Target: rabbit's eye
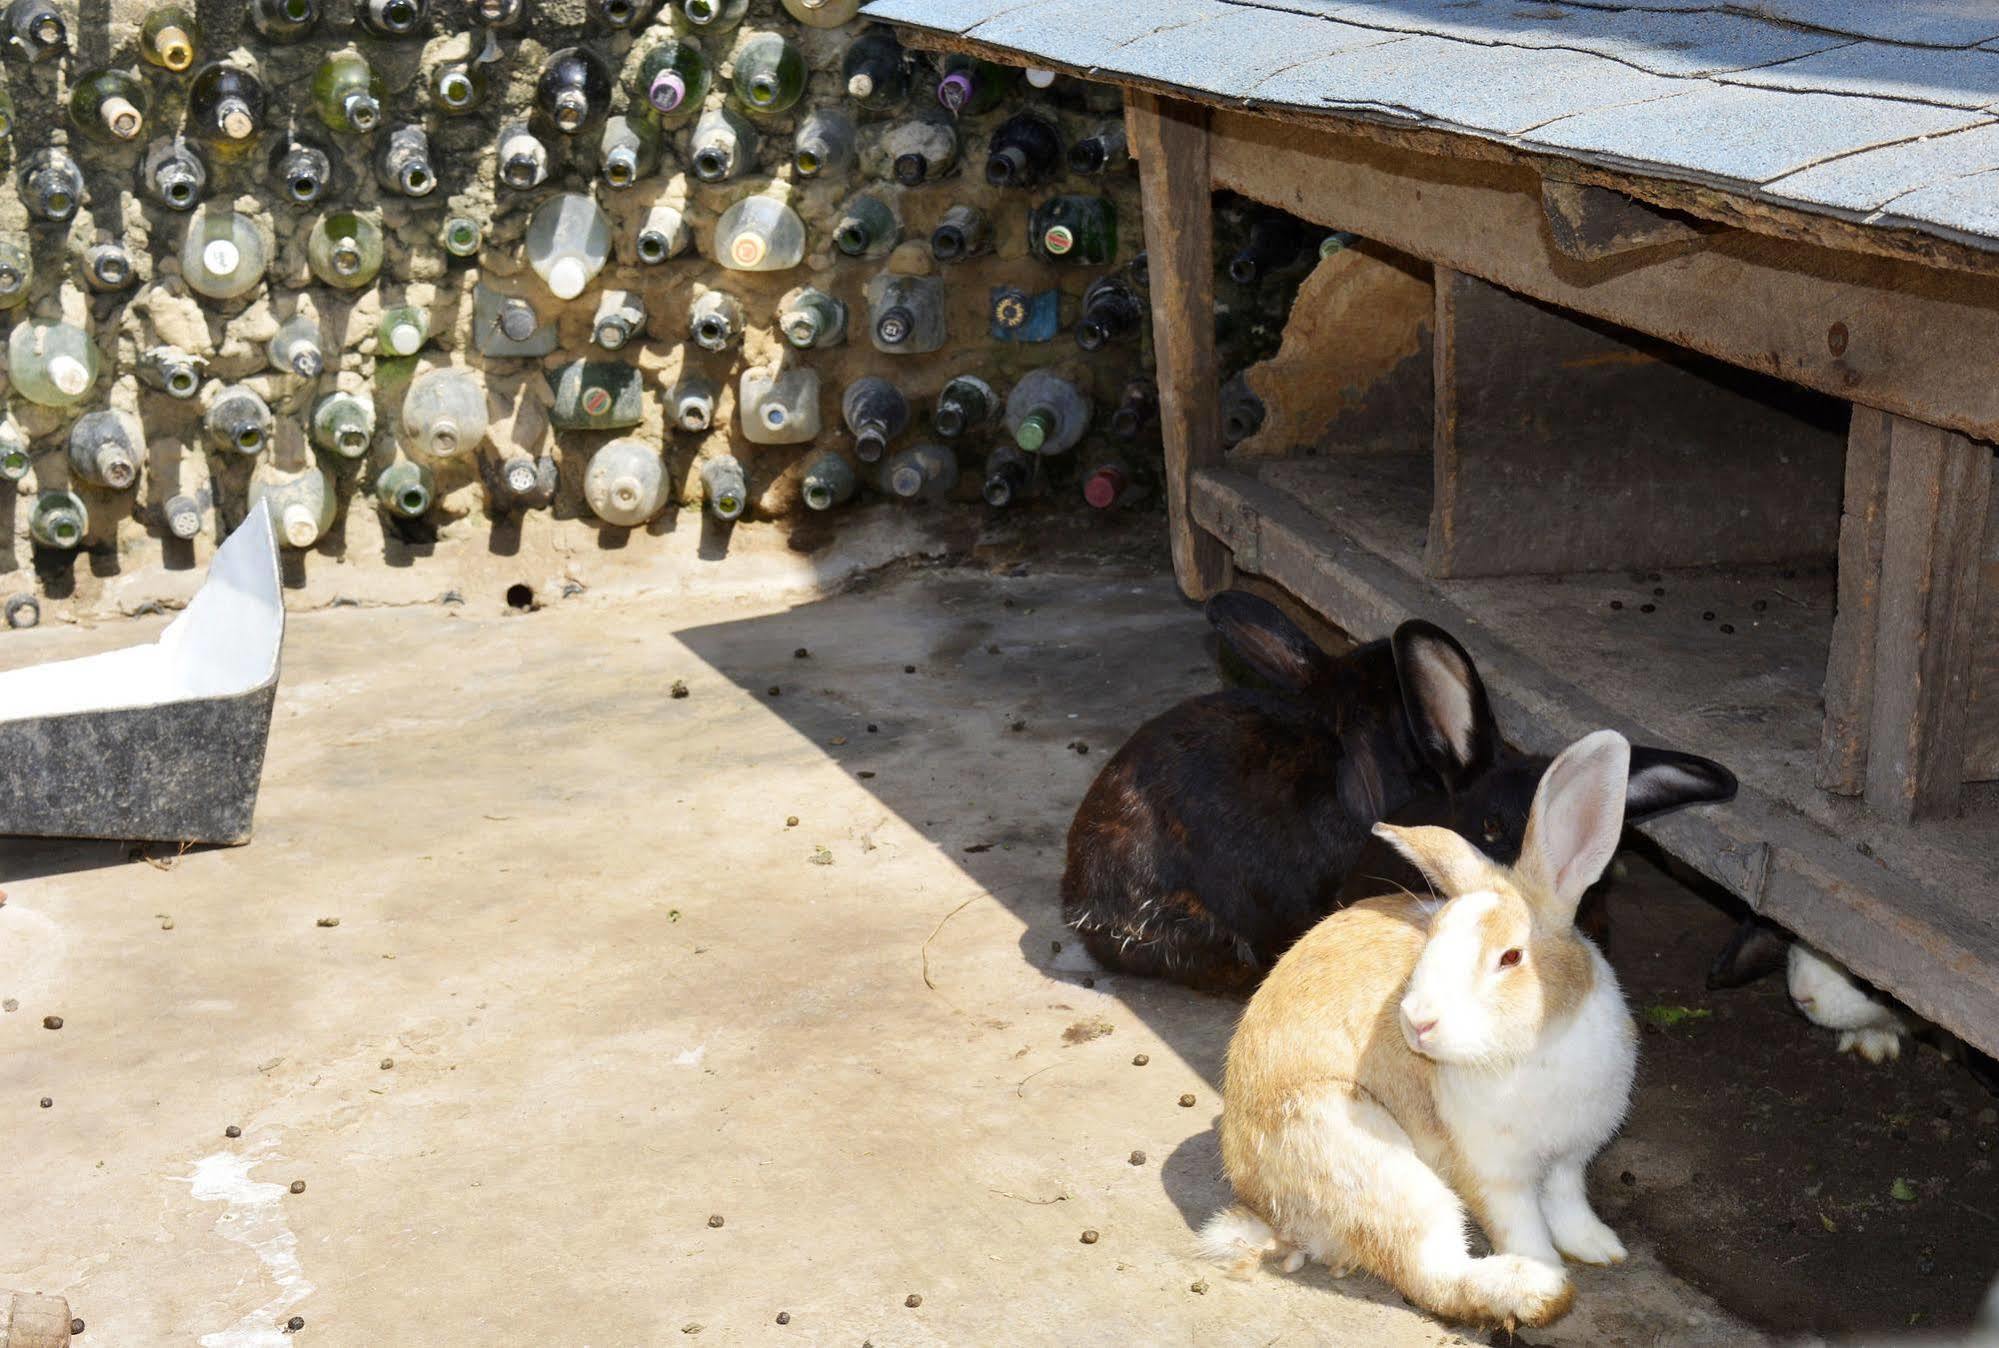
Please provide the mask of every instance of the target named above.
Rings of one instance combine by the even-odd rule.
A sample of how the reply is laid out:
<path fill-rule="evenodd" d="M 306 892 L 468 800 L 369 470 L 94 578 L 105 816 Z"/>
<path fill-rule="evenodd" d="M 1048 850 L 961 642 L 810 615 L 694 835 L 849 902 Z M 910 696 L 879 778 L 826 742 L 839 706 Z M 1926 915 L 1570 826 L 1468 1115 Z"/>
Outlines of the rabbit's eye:
<path fill-rule="evenodd" d="M 1502 953 L 1499 959 L 1499 966 L 1503 968 L 1517 966 L 1520 962 L 1524 953 L 1518 948 L 1511 948 Z"/>
<path fill-rule="evenodd" d="M 1501 819 L 1497 816 L 1487 816 L 1483 822 L 1482 827 L 1482 836 L 1486 842 L 1498 842 L 1503 835 L 1503 827 Z"/>

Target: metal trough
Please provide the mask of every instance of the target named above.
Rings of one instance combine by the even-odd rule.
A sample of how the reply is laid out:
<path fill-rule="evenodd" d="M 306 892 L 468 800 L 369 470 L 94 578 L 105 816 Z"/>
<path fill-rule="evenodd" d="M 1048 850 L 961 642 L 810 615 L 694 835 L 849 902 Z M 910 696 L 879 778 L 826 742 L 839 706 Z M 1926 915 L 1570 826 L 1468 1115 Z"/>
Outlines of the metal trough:
<path fill-rule="evenodd" d="M 201 590 L 153 643 L 0 674 L 0 834 L 236 844 L 249 841 L 278 680 L 284 618 L 276 542 L 267 511 L 261 501 L 217 551 Z"/>

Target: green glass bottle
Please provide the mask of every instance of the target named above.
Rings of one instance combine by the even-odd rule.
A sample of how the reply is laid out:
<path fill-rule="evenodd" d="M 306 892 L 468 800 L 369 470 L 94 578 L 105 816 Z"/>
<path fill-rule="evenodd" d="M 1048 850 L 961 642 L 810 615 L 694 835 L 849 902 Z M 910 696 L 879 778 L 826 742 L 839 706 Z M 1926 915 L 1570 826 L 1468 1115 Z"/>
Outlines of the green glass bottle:
<path fill-rule="evenodd" d="M 32 260 L 29 251 L 14 240 L 0 238 L 0 309 L 11 308 L 27 299 L 33 274 Z"/>
<path fill-rule="evenodd" d="M 557 430 L 599 430 L 628 428 L 639 425 L 643 419 L 645 383 L 642 372 L 635 366 L 611 361 L 572 361 L 553 372 L 554 398 L 548 412 L 549 424 Z"/>
<path fill-rule="evenodd" d="M 434 499 L 434 478 L 428 466 L 399 457 L 377 477 L 374 487 L 374 495 L 383 509 L 395 516 L 412 519 L 421 517 L 428 512 Z"/>
<path fill-rule="evenodd" d="M 69 491 L 45 491 L 39 494 L 32 509 L 30 520 L 30 535 L 35 542 L 47 548 L 73 550 L 81 543 L 88 527 L 88 512 L 81 499 Z"/>
<path fill-rule="evenodd" d="M 250 0 L 248 7 L 252 25 L 268 41 L 277 45 L 287 45 L 297 42 L 310 33 L 320 18 L 319 0 Z"/>
<path fill-rule="evenodd" d="M 838 455 L 829 451 L 822 454 L 807 466 L 801 478 L 801 494 L 808 508 L 815 511 L 826 511 L 850 499 L 854 495 L 857 485 L 856 475 L 851 465 Z"/>
<path fill-rule="evenodd" d="M 240 154 L 252 144 L 264 124 L 268 96 L 262 81 L 253 71 L 229 62 L 211 62 L 195 75 L 188 89 L 187 134 L 214 147 L 217 154 L 227 155 Z"/>
<path fill-rule="evenodd" d="M 466 59 L 440 63 L 432 68 L 426 81 L 426 90 L 431 105 L 445 115 L 458 115 L 474 111 L 483 103 L 487 90 L 487 81 L 483 65 Z"/>
<path fill-rule="evenodd" d="M 316 221 L 308 238 L 308 264 L 314 275 L 323 283 L 344 289 L 358 289 L 373 280 L 380 270 L 383 256 L 383 237 L 379 220 L 350 210 L 326 213 Z"/>
<path fill-rule="evenodd" d="M 15 119 L 13 99 L 4 86 L 0 86 L 0 138 L 11 138 Z"/>
<path fill-rule="evenodd" d="M 140 49 L 143 59 L 177 75 L 190 69 L 196 56 L 201 30 L 192 13 L 177 4 L 148 9 L 140 31 Z"/>
<path fill-rule="evenodd" d="M 361 133 L 373 130 L 380 122 L 384 92 L 382 83 L 365 58 L 351 48 L 328 55 L 317 68 L 312 81 L 311 94 L 315 108 L 322 121 L 335 132 Z"/>
<path fill-rule="evenodd" d="M 313 405 L 309 427 L 312 443 L 344 458 L 357 459 L 367 454 L 375 430 L 375 414 L 372 402 L 350 391 L 336 390 L 326 394 Z"/>
<path fill-rule="evenodd" d="M 388 307 L 383 310 L 378 330 L 378 350 L 383 354 L 395 357 L 413 356 L 422 348 L 429 335 L 429 317 L 423 310 L 415 306 L 406 304 Z"/>
<path fill-rule="evenodd" d="M 709 90 L 711 78 L 710 66 L 699 44 L 692 37 L 669 37 L 652 46 L 642 59 L 630 88 L 634 103 L 643 102 L 661 119 L 686 117 L 699 109 Z"/>
<path fill-rule="evenodd" d="M 703 33 L 717 34 L 729 31 L 740 25 L 747 11 L 749 0 L 682 0 L 680 8 L 685 22 Z"/>
<path fill-rule="evenodd" d="M 1036 206 L 1029 219 L 1029 248 L 1033 256 L 1042 261 L 1098 266 L 1113 262 L 1117 249 L 1117 227 L 1115 206 L 1107 197 L 1065 195 L 1053 197 Z"/>
<path fill-rule="evenodd" d="M 17 482 L 24 480 L 32 466 L 32 455 L 26 434 L 10 414 L 0 411 L 0 481 Z"/>
<path fill-rule="evenodd" d="M 73 86 L 68 105 L 71 121 L 82 134 L 94 141 L 113 144 L 133 142 L 143 132 L 148 98 L 146 86 L 134 72 L 115 69 L 101 69 L 82 76 Z"/>
<path fill-rule="evenodd" d="M 447 252 L 456 258 L 470 258 L 478 255 L 483 241 L 483 230 L 479 221 L 469 216 L 453 216 L 446 219 L 440 234 L 440 242 Z"/>
<path fill-rule="evenodd" d="M 833 233 L 835 245 L 842 254 L 851 257 L 873 256 L 889 252 L 900 237 L 900 224 L 892 208 L 875 196 L 863 193 L 850 199 L 836 222 Z"/>
<path fill-rule="evenodd" d="M 737 50 L 734 60 L 733 93 L 743 108 L 760 115 L 776 115 L 788 110 L 804 93 L 806 82 L 806 66 L 800 51 L 790 40 L 777 33 L 759 33 L 746 40 Z"/>

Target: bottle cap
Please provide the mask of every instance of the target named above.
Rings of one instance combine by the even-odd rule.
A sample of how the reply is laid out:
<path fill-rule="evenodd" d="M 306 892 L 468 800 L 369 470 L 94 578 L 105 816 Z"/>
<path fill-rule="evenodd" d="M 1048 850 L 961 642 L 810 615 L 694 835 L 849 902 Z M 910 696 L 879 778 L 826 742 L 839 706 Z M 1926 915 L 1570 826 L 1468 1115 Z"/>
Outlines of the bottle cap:
<path fill-rule="evenodd" d="M 607 320 L 596 326 L 593 336 L 594 340 L 599 347 L 609 350 L 621 349 L 626 343 L 628 339 L 627 331 L 621 321 Z"/>
<path fill-rule="evenodd" d="M 224 135 L 233 140 L 246 140 L 255 133 L 256 125 L 248 107 L 240 100 L 234 98 L 223 101 L 218 114 L 218 123 Z"/>
<path fill-rule="evenodd" d="M 955 71 L 941 80 L 937 88 L 937 96 L 939 103 L 954 113 L 961 111 L 970 100 L 973 84 L 970 75 L 963 71 Z"/>
<path fill-rule="evenodd" d="M 635 477 L 627 475 L 613 480 L 610 486 L 610 498 L 613 504 L 626 509 L 630 509 L 639 505 L 643 492 L 642 486 Z"/>
<path fill-rule="evenodd" d="M 1036 409 L 1022 419 L 1015 431 L 1015 439 L 1021 448 L 1030 452 L 1038 452 L 1046 442 L 1050 431 L 1052 419 L 1044 409 Z"/>
<path fill-rule="evenodd" d="M 70 397 L 80 396 L 88 389 L 92 381 L 88 370 L 84 363 L 69 355 L 57 354 L 49 360 L 47 368 L 48 377 L 57 390 Z"/>
<path fill-rule="evenodd" d="M 181 539 L 191 539 L 199 534 L 202 523 L 200 508 L 190 497 L 177 496 L 167 503 L 166 511 L 168 531 L 175 537 Z"/>
<path fill-rule="evenodd" d="M 858 100 L 864 100 L 872 96 L 874 89 L 874 81 L 871 75 L 864 72 L 852 75 L 848 80 L 847 89 L 849 95 Z"/>
<path fill-rule="evenodd" d="M 100 451 L 98 470 L 106 485 L 118 489 L 129 486 L 137 478 L 137 466 L 130 454 L 121 449 L 107 448 Z"/>
<path fill-rule="evenodd" d="M 459 448 L 459 434 L 456 422 L 449 418 L 440 418 L 432 423 L 429 436 L 429 449 L 433 454 L 444 456 L 455 454 Z"/>
<path fill-rule="evenodd" d="M 201 257 L 204 268 L 216 276 L 225 277 L 236 271 L 242 262 L 241 251 L 233 241 L 226 239 L 209 240 L 203 247 Z"/>
<path fill-rule="evenodd" d="M 137 136 L 142 126 L 142 117 L 138 109 L 127 99 L 121 96 L 112 95 L 99 104 L 99 114 L 107 130 L 118 139 L 129 140 Z"/>
<path fill-rule="evenodd" d="M 499 314 L 498 325 L 502 334 L 510 340 L 516 342 L 523 342 L 532 337 L 539 324 L 538 316 L 526 301 L 515 298 L 505 302 Z"/>
<path fill-rule="evenodd" d="M 761 418 L 767 428 L 774 431 L 781 430 L 788 425 L 790 419 L 788 410 L 780 404 L 772 403 L 765 403 L 760 410 Z"/>
<path fill-rule="evenodd" d="M 653 108 L 662 113 L 670 113 L 676 110 L 687 96 L 685 82 L 677 71 L 665 70 L 655 76 L 648 88 L 647 99 Z"/>
<path fill-rule="evenodd" d="M 1123 471 L 1114 465 L 1106 465 L 1093 472 L 1085 482 L 1084 495 L 1087 503 L 1095 509 L 1107 509 L 1114 505 L 1125 489 L 1126 477 Z"/>
<path fill-rule="evenodd" d="M 897 496 L 912 497 L 918 494 L 923 488 L 925 476 L 920 467 L 914 463 L 904 462 L 891 469 L 889 484 L 891 489 Z"/>
<path fill-rule="evenodd" d="M 533 490 L 537 480 L 536 466 L 532 460 L 523 455 L 509 459 L 505 466 L 505 478 L 508 489 L 518 495 L 524 495 Z"/>
<path fill-rule="evenodd" d="M 294 502 L 285 506 L 282 512 L 282 531 L 287 542 L 296 549 L 310 546 L 319 536 L 319 527 L 312 511 L 302 503 Z"/>
<path fill-rule="evenodd" d="M 1075 235 L 1066 225 L 1051 226 L 1044 234 L 1043 243 L 1045 251 L 1052 255 L 1061 256 L 1068 254 L 1075 247 Z"/>
<path fill-rule="evenodd" d="M 309 344 L 301 344 L 290 356 L 290 365 L 295 373 L 304 378 L 316 378 L 324 371 L 324 359 L 322 354 L 316 347 Z"/>
<path fill-rule="evenodd" d="M 1045 89 L 1051 87 L 1057 77 L 1055 71 L 1030 67 L 1025 70 L 1025 80 L 1032 87 L 1038 89 Z"/>
<path fill-rule="evenodd" d="M 907 341 L 912 334 L 914 326 L 914 316 L 905 306 L 897 305 L 883 312 L 876 323 L 876 335 L 880 342 L 890 345 L 899 345 Z"/>
<path fill-rule="evenodd" d="M 399 322 L 390 327 L 387 336 L 387 344 L 392 354 L 399 356 L 413 355 L 423 344 L 423 332 L 415 323 Z"/>
<path fill-rule="evenodd" d="M 546 274 L 547 285 L 553 295 L 564 300 L 574 299 L 584 291 L 588 280 L 588 271 L 581 259 L 573 256 L 566 256 L 557 259 L 550 265 Z"/>
<path fill-rule="evenodd" d="M 746 231 L 736 235 L 729 243 L 729 255 L 732 262 L 739 269 L 750 270 L 759 268 L 769 254 L 769 242 L 759 233 Z"/>

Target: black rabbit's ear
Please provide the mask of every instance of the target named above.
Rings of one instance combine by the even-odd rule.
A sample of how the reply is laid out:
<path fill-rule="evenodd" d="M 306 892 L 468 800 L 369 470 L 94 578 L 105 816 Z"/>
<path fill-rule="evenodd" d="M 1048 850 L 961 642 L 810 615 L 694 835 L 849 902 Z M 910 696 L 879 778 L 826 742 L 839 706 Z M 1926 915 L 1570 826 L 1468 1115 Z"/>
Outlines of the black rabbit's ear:
<path fill-rule="evenodd" d="M 1729 801 L 1736 795 L 1737 781 L 1733 774 L 1717 762 L 1701 757 L 1672 750 L 1633 746 L 1626 806 L 1627 822 L 1645 819 L 1693 804 Z"/>
<path fill-rule="evenodd" d="M 1498 755 L 1499 735 L 1483 683 L 1468 652 L 1444 630 L 1419 619 L 1401 623 L 1391 639 L 1409 729 L 1424 761 L 1454 790 L 1491 769 Z"/>
<path fill-rule="evenodd" d="M 1706 987 L 1711 990 L 1740 987 L 1782 969 L 1787 961 L 1791 938 L 1784 930 L 1758 916 L 1751 915 L 1743 918 L 1736 931 L 1712 963 L 1706 976 Z"/>
<path fill-rule="evenodd" d="M 1211 597 L 1205 605 L 1206 616 L 1224 643 L 1248 666 L 1280 688 L 1301 691 L 1330 677 L 1336 668 L 1333 660 L 1275 605 L 1243 590 L 1225 590 Z"/>

